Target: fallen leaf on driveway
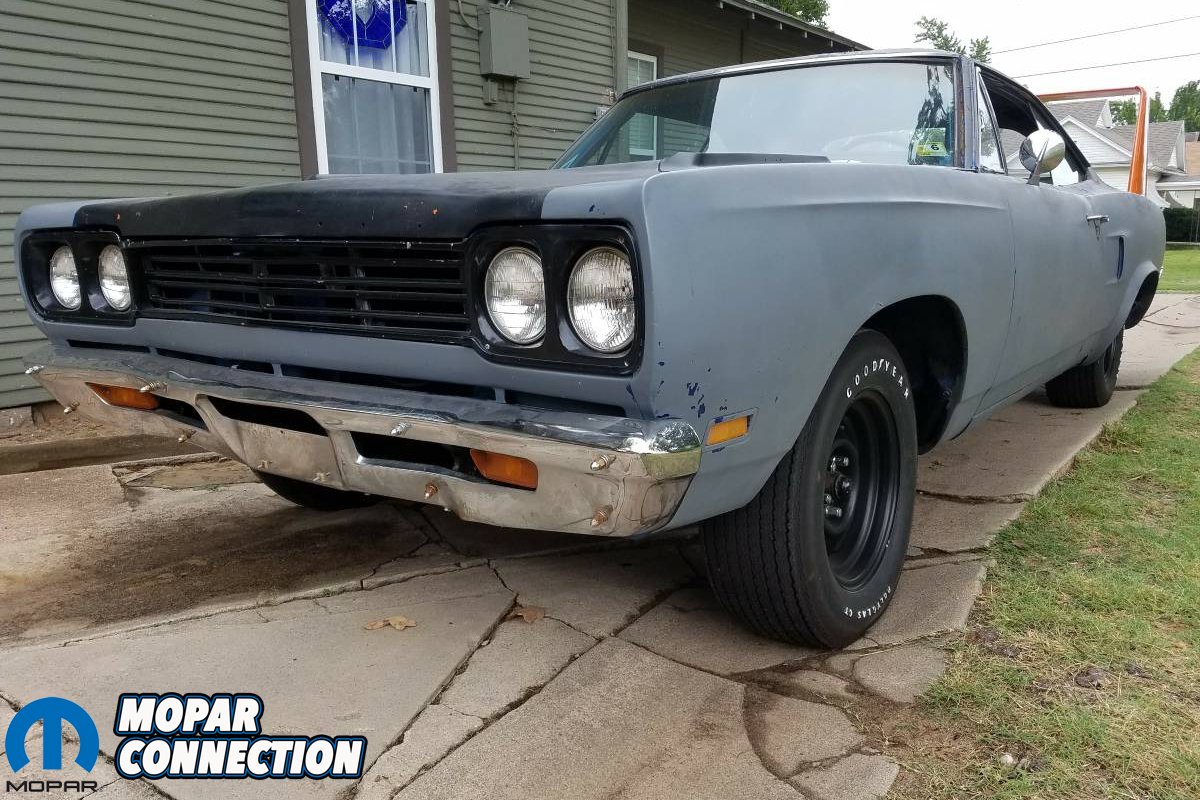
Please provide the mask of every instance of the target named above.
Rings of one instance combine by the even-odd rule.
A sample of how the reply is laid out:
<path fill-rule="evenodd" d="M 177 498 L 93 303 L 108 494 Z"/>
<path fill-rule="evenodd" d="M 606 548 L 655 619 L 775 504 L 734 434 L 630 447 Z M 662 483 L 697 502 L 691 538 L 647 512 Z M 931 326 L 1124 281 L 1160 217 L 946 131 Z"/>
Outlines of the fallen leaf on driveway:
<path fill-rule="evenodd" d="M 510 612 L 506 618 L 508 620 L 519 618 L 523 619 L 526 623 L 534 623 L 544 618 L 546 614 L 545 608 L 534 606 L 522 606 L 518 605 Z"/>
<path fill-rule="evenodd" d="M 372 621 L 365 626 L 365 630 L 374 631 L 389 627 L 401 631 L 407 628 L 416 627 L 417 623 L 403 616 L 395 616 Z"/>

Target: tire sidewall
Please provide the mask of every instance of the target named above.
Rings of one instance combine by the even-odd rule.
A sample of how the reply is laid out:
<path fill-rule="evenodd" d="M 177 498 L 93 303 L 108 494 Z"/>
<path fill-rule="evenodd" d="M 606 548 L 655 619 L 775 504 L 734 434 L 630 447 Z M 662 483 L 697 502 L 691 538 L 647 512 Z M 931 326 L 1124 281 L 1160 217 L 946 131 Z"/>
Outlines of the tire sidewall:
<path fill-rule="evenodd" d="M 805 428 L 805 445 L 795 454 L 801 461 L 801 485 L 792 487 L 794 494 L 793 509 L 797 523 L 789 534 L 796 538 L 797 567 L 803 569 L 803 579 L 813 587 L 806 612 L 825 641 L 833 646 L 850 644 L 877 620 L 894 596 L 908 546 L 916 484 L 917 431 L 913 393 L 907 369 L 891 342 L 880 333 L 865 331 L 856 335 L 832 372 Z M 874 575 L 855 591 L 849 591 L 837 580 L 831 567 L 825 541 L 824 496 L 824 477 L 834 438 L 848 408 L 867 391 L 884 398 L 893 418 L 899 452 L 896 503 L 883 554 Z"/>

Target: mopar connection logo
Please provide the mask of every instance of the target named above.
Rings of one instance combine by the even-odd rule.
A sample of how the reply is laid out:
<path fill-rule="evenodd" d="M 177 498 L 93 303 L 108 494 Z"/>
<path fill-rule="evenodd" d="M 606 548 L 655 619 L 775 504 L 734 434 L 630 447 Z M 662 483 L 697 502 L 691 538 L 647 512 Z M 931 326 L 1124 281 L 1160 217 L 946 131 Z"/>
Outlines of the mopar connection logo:
<path fill-rule="evenodd" d="M 123 778 L 168 778 L 289 779 L 360 778 L 365 756 L 366 739 L 362 737 L 261 737 L 261 719 L 264 709 L 261 697 L 251 694 L 182 695 L 124 694 L 119 697 L 114 732 L 123 738 L 115 753 L 116 769 Z"/>

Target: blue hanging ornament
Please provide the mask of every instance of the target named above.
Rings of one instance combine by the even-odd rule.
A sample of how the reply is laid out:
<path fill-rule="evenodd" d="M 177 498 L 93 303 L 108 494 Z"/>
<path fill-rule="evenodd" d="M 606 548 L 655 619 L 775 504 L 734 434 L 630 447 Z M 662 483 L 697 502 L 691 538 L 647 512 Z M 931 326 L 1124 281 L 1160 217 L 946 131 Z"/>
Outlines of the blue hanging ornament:
<path fill-rule="evenodd" d="M 357 39 L 359 48 L 386 49 L 391 47 L 396 36 L 402 32 L 407 23 L 407 2 L 392 0 L 318 0 L 319 8 L 332 27 L 345 42 L 352 44 Z"/>

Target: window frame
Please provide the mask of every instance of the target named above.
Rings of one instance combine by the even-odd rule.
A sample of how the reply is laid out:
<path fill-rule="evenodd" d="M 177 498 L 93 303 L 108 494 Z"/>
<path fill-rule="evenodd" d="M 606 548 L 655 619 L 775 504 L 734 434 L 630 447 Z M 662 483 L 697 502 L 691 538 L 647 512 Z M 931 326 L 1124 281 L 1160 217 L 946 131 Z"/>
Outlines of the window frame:
<path fill-rule="evenodd" d="M 989 81 L 998 85 L 1001 91 L 1027 104 L 1035 122 L 1045 128 L 1059 134 L 1064 141 L 1067 150 L 1066 161 L 1075 163 L 1071 165 L 1079 178 L 1078 183 L 1082 183 L 1092 180 L 1092 171 L 1091 166 L 1074 141 L 1066 132 L 1055 116 L 1037 96 L 1027 89 L 1001 73 L 985 65 L 977 65 L 980 80 L 991 104 L 991 90 L 986 86 Z M 1003 141 L 1001 146 L 1007 168 L 1009 154 L 1003 151 Z"/>
<path fill-rule="evenodd" d="M 653 67 L 653 75 L 650 80 L 642 83 L 653 82 L 659 78 L 660 60 L 659 56 L 630 48 L 627 52 L 626 70 L 628 67 L 628 60 L 633 60 L 650 63 Z M 629 149 L 629 155 L 643 157 L 653 160 L 657 159 L 660 150 L 659 135 L 659 123 L 657 117 L 653 121 L 653 131 L 652 136 L 654 144 L 653 150 L 639 149 L 636 153 L 632 145 Z"/>
<path fill-rule="evenodd" d="M 445 169 L 443 148 L 441 96 L 439 91 L 440 77 L 438 58 L 437 0 L 410 0 L 425 5 L 427 26 L 425 43 L 429 66 L 429 76 L 394 72 L 328 61 L 321 58 L 320 41 L 320 23 L 316 0 L 303 0 L 306 5 L 306 27 L 317 171 L 319 175 L 329 175 L 329 159 L 324 102 L 323 76 L 329 74 L 344 77 L 425 89 L 429 94 L 430 136 L 434 173 L 441 173 Z M 409 2 L 409 0 L 394 0 L 394 2 Z"/>
<path fill-rule="evenodd" d="M 982 130 L 980 131 L 977 144 L 978 150 L 975 161 L 977 171 L 981 173 L 1004 175 L 1009 175 L 1006 156 L 1004 152 L 1003 144 L 992 103 L 990 93 L 987 88 L 981 69 L 976 66 L 976 102 L 982 101 L 985 106 L 983 110 L 987 115 L 990 122 L 995 145 L 1002 171 L 997 171 L 985 166 L 983 162 L 983 145 Z"/>

